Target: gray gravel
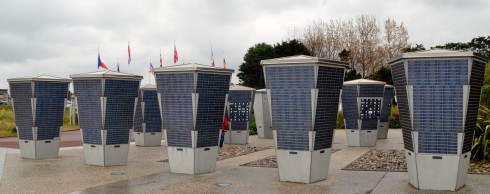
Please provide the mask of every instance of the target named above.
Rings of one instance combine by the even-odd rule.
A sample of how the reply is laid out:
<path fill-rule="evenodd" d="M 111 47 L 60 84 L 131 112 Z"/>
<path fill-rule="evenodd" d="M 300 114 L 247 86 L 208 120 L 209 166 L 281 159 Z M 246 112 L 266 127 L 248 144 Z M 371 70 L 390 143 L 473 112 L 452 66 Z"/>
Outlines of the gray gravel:
<path fill-rule="evenodd" d="M 266 149 L 270 149 L 272 147 L 259 147 L 244 145 L 229 145 L 225 144 L 222 148 L 220 148 L 218 155 L 218 160 L 223 160 L 231 158 L 249 154 L 254 152 L 261 151 Z M 168 158 L 163 160 L 157 161 L 158 162 L 168 162 Z"/>
<path fill-rule="evenodd" d="M 240 165 L 240 166 L 257 167 L 262 167 L 275 168 L 279 167 L 277 165 L 277 159 L 275 155 L 271 156 L 268 156 L 268 157 L 253 161 L 252 162 Z M 332 149 L 332 153 L 334 153 L 340 150 L 341 149 Z"/>

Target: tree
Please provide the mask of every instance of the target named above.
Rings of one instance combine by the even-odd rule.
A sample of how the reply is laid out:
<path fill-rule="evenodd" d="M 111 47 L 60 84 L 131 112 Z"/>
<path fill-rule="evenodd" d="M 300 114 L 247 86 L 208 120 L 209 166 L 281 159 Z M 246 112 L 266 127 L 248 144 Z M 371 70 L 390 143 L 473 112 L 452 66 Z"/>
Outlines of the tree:
<path fill-rule="evenodd" d="M 414 47 L 407 47 L 403 49 L 403 52 L 408 52 L 423 51 L 427 49 L 422 45 L 424 44 L 416 44 L 416 46 Z"/>
<path fill-rule="evenodd" d="M 392 77 L 392 73 L 391 68 L 385 67 L 381 67 L 379 70 L 370 76 L 370 79 L 386 82 L 388 84 L 393 85 Z"/>
<path fill-rule="evenodd" d="M 439 45 L 434 48 L 437 48 L 447 49 L 456 50 L 466 50 L 473 51 L 484 56 L 485 57 L 490 58 L 490 36 L 484 37 L 485 36 L 480 36 L 476 38 L 473 38 L 470 42 L 464 43 L 459 42 L 457 43 L 450 42 L 443 45 Z"/>
<path fill-rule="evenodd" d="M 282 57 L 298 55 L 311 55 L 311 53 L 300 41 L 293 39 L 294 40 L 282 41 L 281 43 L 277 43 L 273 46 L 265 43 L 256 44 L 256 45 L 248 49 L 248 50 L 244 57 L 244 62 L 240 65 L 239 70 L 240 72 L 236 75 L 241 81 L 242 85 L 259 89 L 260 88 L 264 88 L 265 86 L 263 71 L 260 61 L 267 59 Z"/>

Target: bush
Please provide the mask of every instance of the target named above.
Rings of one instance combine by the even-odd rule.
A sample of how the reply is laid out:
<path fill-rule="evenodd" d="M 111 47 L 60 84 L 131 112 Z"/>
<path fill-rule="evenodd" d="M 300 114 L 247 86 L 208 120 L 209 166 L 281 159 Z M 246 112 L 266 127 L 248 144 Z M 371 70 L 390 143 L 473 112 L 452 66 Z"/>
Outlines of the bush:
<path fill-rule="evenodd" d="M 344 129 L 345 127 L 343 113 L 341 110 L 339 113 L 338 111 L 338 115 L 336 125 L 336 129 Z"/>
<path fill-rule="evenodd" d="M 254 114 L 252 114 L 251 119 L 249 131 L 249 135 L 256 135 L 257 133 L 257 129 L 256 125 L 255 118 Z"/>
<path fill-rule="evenodd" d="M 480 106 L 478 119 L 477 120 L 477 125 L 475 130 L 475 134 L 471 151 L 473 161 L 474 160 L 483 160 L 490 161 L 490 110 L 484 106 Z"/>

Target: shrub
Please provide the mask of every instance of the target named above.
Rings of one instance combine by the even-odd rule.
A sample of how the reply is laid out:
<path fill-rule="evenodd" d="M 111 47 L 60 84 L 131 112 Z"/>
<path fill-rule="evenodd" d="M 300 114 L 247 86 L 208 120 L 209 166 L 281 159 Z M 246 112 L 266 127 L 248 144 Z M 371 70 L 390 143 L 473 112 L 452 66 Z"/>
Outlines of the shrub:
<path fill-rule="evenodd" d="M 252 114 L 251 119 L 249 131 L 249 135 L 256 135 L 257 133 L 257 129 L 256 125 L 255 118 L 254 114 Z"/>
<path fill-rule="evenodd" d="M 339 113 L 338 111 L 338 115 L 336 125 L 336 129 L 344 129 L 345 127 L 343 113 L 341 110 Z"/>
<path fill-rule="evenodd" d="M 477 125 L 475 130 L 475 134 L 471 151 L 473 161 L 474 160 L 485 160 L 490 161 L 490 110 L 484 106 L 480 106 L 478 119 L 477 120 Z"/>

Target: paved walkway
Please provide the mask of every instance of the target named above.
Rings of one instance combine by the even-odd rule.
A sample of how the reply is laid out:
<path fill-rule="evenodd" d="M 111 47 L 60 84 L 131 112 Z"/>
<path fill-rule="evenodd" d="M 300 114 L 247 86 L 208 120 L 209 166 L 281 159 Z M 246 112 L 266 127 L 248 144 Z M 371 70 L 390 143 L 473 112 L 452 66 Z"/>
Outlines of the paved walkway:
<path fill-rule="evenodd" d="M 79 147 L 61 148 L 60 153 L 60 158 L 56 159 L 39 161 L 20 158 L 19 151 L 15 149 L 7 149 L 6 159 L 3 171 L 3 177 L 0 182 L 0 193 L 7 193 L 160 193 L 343 193 L 434 193 L 429 191 L 419 191 L 408 184 L 408 173 L 402 172 L 346 171 L 341 169 L 371 149 L 350 147 L 346 145 L 345 130 L 336 130 L 333 148 L 342 149 L 332 154 L 327 180 L 310 184 L 279 182 L 278 168 L 244 167 L 239 165 L 276 154 L 273 148 L 242 156 L 218 161 L 216 172 L 199 175 L 170 174 L 168 163 L 156 162 L 167 158 L 165 146 L 155 147 L 138 147 L 131 145 L 129 151 L 128 166 L 101 167 L 85 165 L 83 159 L 83 150 Z M 490 189 L 490 175 L 481 175 L 469 174 L 467 181 L 467 185 L 455 193 L 488 193 Z M 401 130 L 397 129 L 391 129 L 387 140 L 379 140 L 376 149 L 403 149 Z M 273 146 L 273 141 L 260 139 L 255 136 L 250 136 L 250 146 Z M 222 183 L 231 184 L 227 186 L 218 186 Z M 0 164 L 1 162 L 1 148 L 0 150 Z"/>

